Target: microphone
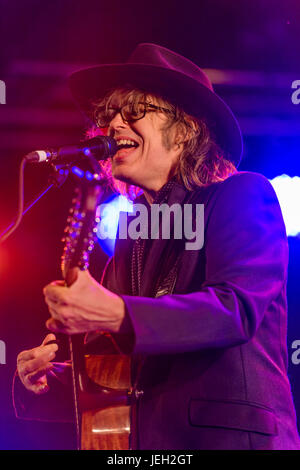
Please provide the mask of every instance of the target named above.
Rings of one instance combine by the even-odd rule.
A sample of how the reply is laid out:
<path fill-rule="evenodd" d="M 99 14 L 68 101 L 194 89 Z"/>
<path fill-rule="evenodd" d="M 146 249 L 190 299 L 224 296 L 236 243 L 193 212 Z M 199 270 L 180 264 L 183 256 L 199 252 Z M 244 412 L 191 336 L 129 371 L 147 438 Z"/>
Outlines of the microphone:
<path fill-rule="evenodd" d="M 118 149 L 116 140 L 111 137 L 102 136 L 98 136 L 93 138 L 83 141 L 77 145 L 69 145 L 63 146 L 57 149 L 53 149 L 39 150 L 31 152 L 24 157 L 27 162 L 32 163 L 50 162 L 59 163 L 73 163 L 76 161 L 81 160 L 92 154 L 97 160 L 105 160 L 114 155 Z"/>

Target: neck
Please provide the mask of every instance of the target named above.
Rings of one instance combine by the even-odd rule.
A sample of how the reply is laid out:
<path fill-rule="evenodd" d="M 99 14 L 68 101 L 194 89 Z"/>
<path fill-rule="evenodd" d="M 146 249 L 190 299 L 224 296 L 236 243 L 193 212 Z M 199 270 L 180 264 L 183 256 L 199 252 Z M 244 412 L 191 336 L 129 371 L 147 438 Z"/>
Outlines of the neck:
<path fill-rule="evenodd" d="M 172 177 L 170 180 L 166 182 L 163 186 L 160 187 L 158 191 L 154 191 L 144 190 L 144 195 L 146 199 L 150 206 L 155 200 L 156 200 L 160 192 L 159 200 L 161 197 L 165 197 L 166 194 L 169 193 L 170 189 L 173 187 L 173 183 L 175 183 L 175 181 Z M 170 183 L 170 185 L 167 184 Z"/>
<path fill-rule="evenodd" d="M 150 206 L 152 204 L 155 198 L 156 192 L 154 191 L 144 190 L 144 195 L 146 199 Z"/>

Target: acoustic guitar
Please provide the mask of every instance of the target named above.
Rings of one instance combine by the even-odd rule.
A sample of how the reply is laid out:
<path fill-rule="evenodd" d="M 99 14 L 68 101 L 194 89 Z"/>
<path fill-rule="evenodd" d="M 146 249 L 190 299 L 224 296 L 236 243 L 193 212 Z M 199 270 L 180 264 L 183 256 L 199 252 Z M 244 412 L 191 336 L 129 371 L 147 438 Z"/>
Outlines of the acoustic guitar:
<path fill-rule="evenodd" d="M 72 366 L 72 383 L 74 398 L 76 428 L 78 449 L 93 450 L 105 449 L 110 450 L 125 450 L 131 448 L 131 428 L 130 424 L 131 406 L 134 401 L 134 395 L 130 379 L 131 361 L 130 356 L 121 353 L 112 337 L 106 333 L 101 333 L 110 341 L 115 353 L 109 354 L 86 355 L 84 351 L 84 335 L 78 334 L 69 336 L 70 355 Z M 68 287 L 76 280 L 78 269 L 84 270 L 88 268 L 90 254 L 93 249 L 96 235 L 98 221 L 96 213 L 103 190 L 100 177 L 87 172 L 78 185 L 67 222 L 64 239 L 64 248 L 61 265 L 62 274 Z"/>

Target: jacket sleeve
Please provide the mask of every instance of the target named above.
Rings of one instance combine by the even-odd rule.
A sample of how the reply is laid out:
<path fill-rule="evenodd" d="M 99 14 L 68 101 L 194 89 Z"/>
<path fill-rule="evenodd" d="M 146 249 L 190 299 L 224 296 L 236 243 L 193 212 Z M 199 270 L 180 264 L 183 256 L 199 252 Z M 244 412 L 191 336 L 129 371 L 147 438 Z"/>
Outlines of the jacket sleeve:
<path fill-rule="evenodd" d="M 278 297 L 284 298 L 282 292 L 286 286 L 288 247 L 284 223 L 276 194 L 267 179 L 261 175 L 246 172 L 234 175 L 219 186 L 208 210 L 208 217 L 205 228 L 204 245 L 206 263 L 205 272 L 205 280 L 196 292 L 180 295 L 173 294 L 157 298 L 122 296 L 135 333 L 134 353 L 163 354 L 186 352 L 209 348 L 224 348 L 244 343 L 251 339 L 260 325 L 266 310 Z"/>

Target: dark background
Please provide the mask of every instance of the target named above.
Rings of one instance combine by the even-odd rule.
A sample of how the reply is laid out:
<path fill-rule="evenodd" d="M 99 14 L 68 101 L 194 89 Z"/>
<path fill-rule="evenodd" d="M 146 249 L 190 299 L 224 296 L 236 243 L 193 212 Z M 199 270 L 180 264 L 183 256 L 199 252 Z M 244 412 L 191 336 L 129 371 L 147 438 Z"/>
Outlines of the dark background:
<path fill-rule="evenodd" d="M 181 53 L 207 70 L 218 92 L 229 104 L 239 119 L 245 138 L 245 153 L 240 169 L 259 172 L 270 178 L 285 173 L 291 176 L 300 175 L 300 107 L 291 103 L 291 82 L 300 79 L 300 6 L 298 0 L 245 0 L 151 1 L 53 0 L 46 2 L 34 0 L 0 0 L 0 79 L 6 82 L 6 104 L 0 107 L 0 232 L 14 219 L 17 206 L 17 188 L 19 164 L 23 155 L 34 149 L 77 142 L 82 137 L 84 121 L 71 98 L 65 80 L 71 72 L 88 65 L 124 61 L 138 42 L 154 42 Z M 14 417 L 11 398 L 11 383 L 18 351 L 39 345 L 46 331 L 44 324 L 49 315 L 43 301 L 42 288 L 49 282 L 60 277 L 61 238 L 72 194 L 72 184 L 68 181 L 63 187 L 51 191 L 27 214 L 18 230 L 0 248 L 0 339 L 6 344 L 6 364 L 0 364 L 0 449 L 47 449 L 72 448 L 74 444 L 74 432 L 70 425 L 23 422 Z M 289 355 L 289 372 L 297 411 L 300 418 L 300 366 L 292 363 L 292 342 L 300 338 L 299 291 L 300 238 L 289 238 L 290 257 L 288 295 L 289 311 L 288 349 Z M 43 188 L 47 186 L 48 172 L 43 166 L 32 166 L 25 171 L 25 199 L 27 204 Z M 106 257 L 98 247 L 93 254 L 91 270 L 95 276 L 100 276 Z"/>

